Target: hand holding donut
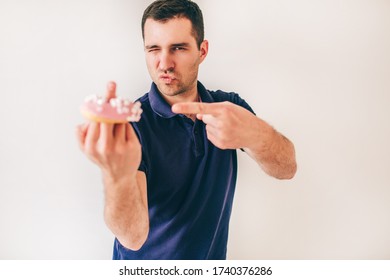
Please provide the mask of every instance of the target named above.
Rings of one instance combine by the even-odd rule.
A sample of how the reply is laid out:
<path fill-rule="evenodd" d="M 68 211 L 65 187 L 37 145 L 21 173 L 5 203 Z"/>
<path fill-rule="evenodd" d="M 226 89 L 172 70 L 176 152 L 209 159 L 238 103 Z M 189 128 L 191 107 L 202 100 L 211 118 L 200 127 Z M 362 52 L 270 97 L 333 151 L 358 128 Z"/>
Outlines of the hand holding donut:
<path fill-rule="evenodd" d="M 89 121 L 77 127 L 77 136 L 80 148 L 89 158 L 101 168 L 104 176 L 113 181 L 118 181 L 128 179 L 136 174 L 141 160 L 141 146 L 135 133 L 128 121 L 138 121 L 142 111 L 138 103 L 133 103 L 123 99 L 116 97 L 116 84 L 110 81 L 107 86 L 107 92 L 105 98 L 97 97 L 88 97 L 81 110 L 83 114 Z"/>

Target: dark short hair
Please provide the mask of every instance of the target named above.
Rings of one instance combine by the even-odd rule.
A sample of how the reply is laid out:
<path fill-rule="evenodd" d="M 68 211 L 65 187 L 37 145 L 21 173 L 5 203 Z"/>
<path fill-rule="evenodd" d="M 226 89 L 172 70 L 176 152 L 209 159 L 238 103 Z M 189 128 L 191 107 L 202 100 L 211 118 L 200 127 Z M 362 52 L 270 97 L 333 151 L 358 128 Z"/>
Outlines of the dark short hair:
<path fill-rule="evenodd" d="M 158 21 L 165 22 L 173 18 L 178 17 L 178 18 L 182 17 L 186 18 L 190 20 L 192 24 L 192 34 L 196 41 L 199 49 L 204 39 L 204 25 L 202 12 L 197 4 L 189 0 L 156 0 L 145 9 L 142 19 L 142 35 L 144 40 L 144 29 L 145 23 L 148 18 Z"/>

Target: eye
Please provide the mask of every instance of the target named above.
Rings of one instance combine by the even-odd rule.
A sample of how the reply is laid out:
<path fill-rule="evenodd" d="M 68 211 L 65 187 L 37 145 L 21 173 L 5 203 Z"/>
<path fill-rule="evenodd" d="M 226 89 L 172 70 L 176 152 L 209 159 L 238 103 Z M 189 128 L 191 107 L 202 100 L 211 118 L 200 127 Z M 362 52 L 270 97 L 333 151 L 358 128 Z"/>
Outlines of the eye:
<path fill-rule="evenodd" d="M 151 53 L 159 51 L 161 49 L 157 46 L 149 46 L 145 48 L 145 51 L 149 53 Z"/>
<path fill-rule="evenodd" d="M 174 51 L 178 51 L 185 50 L 185 48 L 184 47 L 180 47 L 178 46 L 173 48 Z"/>

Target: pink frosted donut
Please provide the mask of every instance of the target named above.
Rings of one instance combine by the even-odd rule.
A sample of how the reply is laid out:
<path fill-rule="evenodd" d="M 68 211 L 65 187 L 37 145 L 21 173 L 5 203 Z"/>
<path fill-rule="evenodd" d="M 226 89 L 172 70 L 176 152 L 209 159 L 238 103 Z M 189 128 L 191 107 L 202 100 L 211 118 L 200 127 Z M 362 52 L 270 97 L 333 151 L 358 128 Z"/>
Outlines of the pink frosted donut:
<path fill-rule="evenodd" d="M 109 123 L 116 123 L 139 122 L 142 111 L 141 107 L 141 103 L 138 101 L 134 103 L 127 99 L 120 97 L 112 98 L 108 101 L 106 98 L 95 95 L 92 95 L 85 98 L 85 102 L 81 107 L 81 112 L 84 117 L 92 121 L 98 122 Z"/>

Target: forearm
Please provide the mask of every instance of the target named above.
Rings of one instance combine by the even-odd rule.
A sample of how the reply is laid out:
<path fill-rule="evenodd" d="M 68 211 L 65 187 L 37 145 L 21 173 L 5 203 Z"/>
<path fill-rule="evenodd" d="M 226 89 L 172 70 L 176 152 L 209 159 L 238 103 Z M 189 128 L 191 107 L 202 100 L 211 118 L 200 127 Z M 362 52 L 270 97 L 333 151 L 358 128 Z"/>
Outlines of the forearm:
<path fill-rule="evenodd" d="M 106 224 L 121 243 L 125 247 L 133 250 L 137 250 L 141 248 L 147 237 L 149 229 L 148 207 L 147 204 L 146 191 L 144 182 L 142 182 L 143 178 L 139 176 L 135 176 L 131 178 L 121 179 L 121 181 L 114 181 L 107 177 L 103 177 L 105 192 L 105 206 L 104 215 Z"/>
<path fill-rule="evenodd" d="M 269 175 L 279 179 L 290 179 L 295 175 L 297 167 L 296 163 L 294 146 L 288 139 L 278 132 L 272 127 L 262 120 L 256 117 L 256 121 L 253 122 L 253 135 L 250 137 L 254 140 L 250 143 L 250 147 L 244 149 L 261 167 Z"/>
<path fill-rule="evenodd" d="M 207 139 L 220 149 L 232 149 L 243 148 L 262 168 L 265 172 L 274 177 L 281 179 L 291 179 L 295 174 L 296 170 L 295 153 L 293 144 L 264 121 L 254 115 L 246 109 L 230 102 L 205 103 L 190 102 L 177 104 L 172 107 L 172 111 L 176 113 L 189 114 L 197 114 L 197 118 L 203 121 L 206 125 Z"/>

